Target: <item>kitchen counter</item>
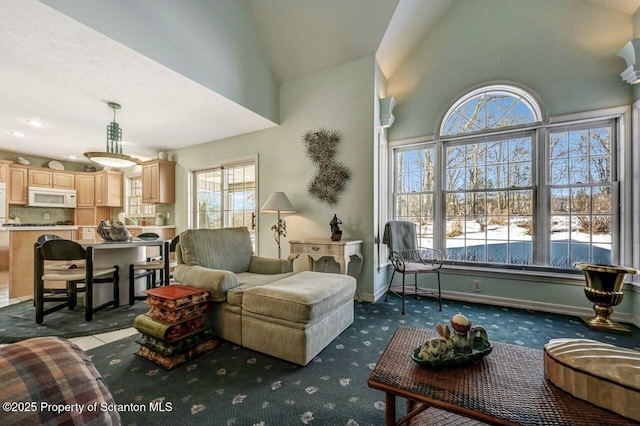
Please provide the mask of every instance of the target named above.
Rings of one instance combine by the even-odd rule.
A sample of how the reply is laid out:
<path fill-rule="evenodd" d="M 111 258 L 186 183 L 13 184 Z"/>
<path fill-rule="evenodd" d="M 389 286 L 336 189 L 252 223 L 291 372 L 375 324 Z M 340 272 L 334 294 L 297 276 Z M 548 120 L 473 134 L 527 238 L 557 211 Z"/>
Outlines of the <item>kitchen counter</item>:
<path fill-rule="evenodd" d="M 51 231 L 76 230 L 80 227 L 76 225 L 54 225 L 50 226 L 4 226 L 0 227 L 0 231 Z"/>
<path fill-rule="evenodd" d="M 9 298 L 33 295 L 34 253 L 34 244 L 40 235 L 47 234 L 55 234 L 65 239 L 70 239 L 83 243 L 87 243 L 104 248 L 116 249 L 118 244 L 102 243 L 101 239 L 96 239 L 95 230 L 97 226 L 71 225 L 53 225 L 49 226 L 12 226 L 0 227 L 0 235 L 8 237 L 9 265 Z M 160 248 L 152 243 L 145 244 L 138 242 L 118 246 L 122 249 L 130 251 L 125 256 L 134 256 L 136 260 L 156 256 L 160 253 Z M 175 225 L 167 225 L 161 226 L 149 225 L 144 227 L 138 226 L 126 226 L 134 238 L 144 232 L 153 232 L 158 234 L 161 240 L 171 241 L 175 235 Z M 128 286 L 128 281 L 122 281 L 128 274 L 128 269 L 126 274 L 121 270 L 121 282 L 124 287 Z M 92 232 L 85 232 L 85 228 L 90 228 Z M 108 250 L 113 254 L 118 250 Z M 140 251 L 134 249 L 140 246 Z"/>

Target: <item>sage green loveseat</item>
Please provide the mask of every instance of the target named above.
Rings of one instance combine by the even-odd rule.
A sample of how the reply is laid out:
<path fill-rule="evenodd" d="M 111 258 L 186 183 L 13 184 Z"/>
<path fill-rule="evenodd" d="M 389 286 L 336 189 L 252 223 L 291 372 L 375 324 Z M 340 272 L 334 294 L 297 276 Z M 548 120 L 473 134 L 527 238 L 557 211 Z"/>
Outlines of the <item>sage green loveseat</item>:
<path fill-rule="evenodd" d="M 211 302 L 206 321 L 212 326 L 219 337 L 234 343 L 302 365 L 306 364 L 353 322 L 353 299 L 356 288 L 355 278 L 346 275 L 310 272 L 293 273 L 292 261 L 255 256 L 247 227 L 209 230 L 188 230 L 181 233 L 176 252 L 177 265 L 174 274 L 175 280 L 184 285 L 205 289 L 211 292 Z"/>

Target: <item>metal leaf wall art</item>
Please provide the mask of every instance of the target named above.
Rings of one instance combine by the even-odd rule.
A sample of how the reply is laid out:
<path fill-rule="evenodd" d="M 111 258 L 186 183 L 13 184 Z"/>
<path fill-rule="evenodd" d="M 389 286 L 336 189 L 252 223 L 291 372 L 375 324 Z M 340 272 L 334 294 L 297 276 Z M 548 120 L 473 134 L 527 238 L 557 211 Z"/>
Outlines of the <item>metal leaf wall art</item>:
<path fill-rule="evenodd" d="M 314 198 L 330 207 L 337 205 L 339 200 L 339 195 L 344 191 L 346 183 L 349 179 L 351 175 L 350 169 L 340 162 L 334 160 L 336 149 L 342 137 L 341 133 L 337 130 L 329 130 L 321 128 L 316 131 L 306 130 L 302 137 L 302 143 L 305 145 L 306 155 L 315 167 L 316 171 L 307 186 L 307 196 Z"/>

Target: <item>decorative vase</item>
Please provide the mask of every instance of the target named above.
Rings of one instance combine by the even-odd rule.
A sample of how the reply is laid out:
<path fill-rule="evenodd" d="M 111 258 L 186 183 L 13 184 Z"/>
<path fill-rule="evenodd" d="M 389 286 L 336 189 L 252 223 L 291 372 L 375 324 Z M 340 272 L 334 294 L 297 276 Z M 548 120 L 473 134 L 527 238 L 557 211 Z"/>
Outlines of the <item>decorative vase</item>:
<path fill-rule="evenodd" d="M 162 216 L 162 213 L 157 213 L 155 221 L 155 225 L 158 226 L 163 226 L 164 224 L 164 220 Z"/>
<path fill-rule="evenodd" d="M 603 331 L 627 335 L 632 333 L 629 328 L 609 318 L 613 311 L 613 306 L 620 304 L 623 299 L 623 293 L 622 288 L 626 274 L 635 274 L 639 272 L 637 269 L 622 266 L 581 263 L 576 263 L 575 266 L 583 271 L 586 279 L 586 287 L 583 289 L 588 300 L 594 303 L 595 317 L 581 317 L 582 320 L 590 330 Z"/>
<path fill-rule="evenodd" d="M 167 160 L 168 158 L 168 153 L 165 151 L 160 151 L 158 154 L 158 158 L 161 160 Z"/>

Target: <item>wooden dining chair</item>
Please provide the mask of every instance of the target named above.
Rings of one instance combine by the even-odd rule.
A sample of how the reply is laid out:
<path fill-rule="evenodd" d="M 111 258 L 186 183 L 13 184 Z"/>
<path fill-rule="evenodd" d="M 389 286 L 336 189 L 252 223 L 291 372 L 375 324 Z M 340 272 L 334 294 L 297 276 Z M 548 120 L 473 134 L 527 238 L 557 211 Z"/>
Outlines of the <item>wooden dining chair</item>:
<path fill-rule="evenodd" d="M 85 321 L 91 321 L 94 313 L 110 306 L 119 307 L 119 265 L 105 268 L 94 268 L 93 247 L 85 249 L 77 242 L 61 239 L 53 239 L 35 247 L 35 273 L 34 298 L 36 309 L 36 324 L 42 324 L 44 316 L 67 307 L 72 311 L 77 304 L 77 294 L 85 291 Z M 93 308 L 93 299 L 94 285 L 94 284 L 113 283 L 113 299 Z M 52 282 L 66 282 L 65 288 L 56 287 Z M 53 306 L 45 307 L 45 302 L 62 302 Z M 84 261 L 84 267 L 78 267 L 73 261 Z M 65 268 L 59 267 L 59 265 L 69 265 Z M 46 268 L 45 264 L 49 266 L 51 261 L 52 267 Z"/>

